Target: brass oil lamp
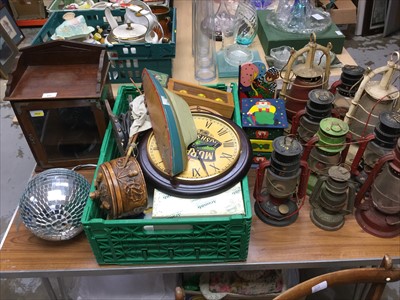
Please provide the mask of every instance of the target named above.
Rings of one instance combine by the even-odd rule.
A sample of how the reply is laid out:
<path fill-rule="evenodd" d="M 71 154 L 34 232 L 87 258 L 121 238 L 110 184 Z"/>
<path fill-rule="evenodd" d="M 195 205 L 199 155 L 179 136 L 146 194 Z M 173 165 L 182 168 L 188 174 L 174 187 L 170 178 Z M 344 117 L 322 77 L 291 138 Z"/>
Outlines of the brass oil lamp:
<path fill-rule="evenodd" d="M 328 176 L 320 176 L 315 186 L 309 199 L 311 206 L 310 217 L 313 223 L 318 227 L 324 230 L 333 231 L 340 229 L 345 224 L 345 215 L 353 213 L 354 200 L 356 193 L 356 185 L 349 181 L 351 177 L 350 173 L 346 168 L 339 166 L 334 166 L 328 169 Z"/>
<path fill-rule="evenodd" d="M 397 140 L 400 136 L 400 112 L 395 112 L 384 112 L 379 115 L 379 122 L 372 133 L 360 139 L 358 149 L 351 166 L 351 171 L 352 175 L 359 178 L 359 181 L 363 182 L 363 178 L 372 170 L 378 160 L 385 155 L 391 152 L 395 148 Z M 362 160 L 364 166 L 360 167 Z"/>
<path fill-rule="evenodd" d="M 319 128 L 320 121 L 328 117 L 332 117 L 332 104 L 334 100 L 334 95 L 327 90 L 321 89 L 314 89 L 309 92 L 308 96 L 309 100 L 307 102 L 305 109 L 298 111 L 292 120 L 291 134 L 296 135 L 297 133 L 301 141 L 305 143 L 311 139 L 317 132 Z"/>
<path fill-rule="evenodd" d="M 326 62 L 330 62 L 331 58 L 330 51 L 332 47 L 331 43 L 328 43 L 327 48 L 316 43 L 316 34 L 311 34 L 309 43 L 304 47 L 296 52 L 293 48 L 291 51 L 291 55 L 288 61 L 285 74 L 283 78 L 282 88 L 279 96 L 286 101 L 286 106 L 287 116 L 290 121 L 298 111 L 304 109 L 308 100 L 308 94 L 311 90 L 319 88 L 326 89 L 328 84 L 330 71 L 330 63 L 326 64 L 325 71 L 319 64 L 315 64 L 315 55 L 317 50 L 320 50 L 326 58 Z M 306 54 L 305 64 L 296 63 L 299 57 Z M 291 78 L 295 76 L 294 80 Z"/>
<path fill-rule="evenodd" d="M 356 220 L 363 230 L 372 235 L 384 238 L 391 238 L 400 235 L 400 195 L 399 191 L 400 183 L 400 139 L 398 139 L 394 150 L 384 156 L 377 162 L 357 194 L 355 201 L 356 212 L 355 213 Z"/>
<path fill-rule="evenodd" d="M 399 64 L 398 64 L 400 56 L 399 52 L 393 52 L 386 66 L 380 67 L 368 73 L 364 78 L 352 101 L 344 120 L 349 124 L 350 131 L 354 139 L 358 139 L 367 135 L 373 132 L 374 128 L 378 122 L 380 113 L 387 111 L 399 111 L 400 107 L 399 95 L 399 91 L 391 82 L 395 72 L 399 72 L 400 68 Z M 382 75 L 381 81 L 375 81 L 371 80 L 377 75 Z"/>
<path fill-rule="evenodd" d="M 348 141 L 351 139 L 348 135 L 348 126 L 343 120 L 331 117 L 321 120 L 319 128 L 317 132 L 306 144 L 302 159 L 307 161 L 312 172 L 318 175 L 326 175 L 330 167 L 339 165 L 345 162 L 349 147 Z"/>
<path fill-rule="evenodd" d="M 310 173 L 306 162 L 301 160 L 303 149 L 302 145 L 296 139 L 286 136 L 281 136 L 273 140 L 273 150 L 270 160 L 264 162 L 259 165 L 254 191 L 255 203 L 255 211 L 257 215 L 264 223 L 275 226 L 286 226 L 291 224 L 296 221 L 299 211 L 303 204 L 306 194 L 306 187 L 308 179 Z"/>

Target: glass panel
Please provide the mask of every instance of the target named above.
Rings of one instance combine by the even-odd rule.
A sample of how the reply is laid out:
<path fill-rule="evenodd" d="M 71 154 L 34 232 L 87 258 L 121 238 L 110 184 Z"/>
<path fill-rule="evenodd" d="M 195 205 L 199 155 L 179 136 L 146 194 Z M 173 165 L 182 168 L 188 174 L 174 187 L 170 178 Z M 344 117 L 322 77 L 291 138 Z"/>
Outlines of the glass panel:
<path fill-rule="evenodd" d="M 95 118 L 90 106 L 84 107 L 59 108 L 40 110 L 33 110 L 29 111 L 30 118 L 35 129 L 38 137 L 46 153 L 49 162 L 68 159 L 80 159 L 97 158 L 100 152 L 101 142 Z"/>

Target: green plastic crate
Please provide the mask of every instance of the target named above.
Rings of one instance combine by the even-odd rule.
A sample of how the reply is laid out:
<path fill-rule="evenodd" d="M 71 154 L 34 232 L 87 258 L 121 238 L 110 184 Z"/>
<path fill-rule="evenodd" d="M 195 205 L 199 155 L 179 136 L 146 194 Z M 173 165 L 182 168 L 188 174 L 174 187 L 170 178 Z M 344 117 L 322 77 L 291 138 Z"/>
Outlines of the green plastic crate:
<path fill-rule="evenodd" d="M 47 9 L 47 10 L 49 13 L 50 14 L 54 12 L 61 11 L 65 12 L 63 13 L 70 11 L 78 11 L 75 9 L 62 9 L 63 6 L 64 7 L 71 4 L 76 3 L 75 0 L 54 0 Z M 101 2 L 98 0 L 93 0 L 94 3 Z M 62 6 L 60 9 L 60 2 L 62 5 Z M 104 3 L 104 0 L 103 1 Z"/>
<path fill-rule="evenodd" d="M 172 76 L 172 60 L 175 56 L 176 48 L 176 8 L 171 8 L 170 12 L 172 37 L 169 43 L 154 44 L 150 43 L 122 44 L 105 45 L 110 60 L 109 77 L 110 83 L 131 83 L 130 78 L 139 83 L 141 79 L 142 70 L 145 68 L 157 71 Z M 57 11 L 52 13 L 47 21 L 35 37 L 31 45 L 38 45 L 46 42 L 51 41 L 51 37 L 55 32 L 56 28 L 64 22 L 62 17 L 66 11 Z M 108 25 L 105 15 L 104 10 L 75 10 L 76 16 L 83 15 L 88 26 L 94 27 L 99 26 L 103 28 Z M 116 9 L 111 12 L 120 25 L 124 22 L 125 9 Z"/>
<path fill-rule="evenodd" d="M 176 218 L 170 219 L 138 219 L 106 220 L 98 204 L 89 198 L 86 205 L 82 218 L 83 227 L 97 261 L 100 264 L 128 264 L 201 263 L 243 261 L 247 258 L 250 235 L 252 213 L 247 176 L 241 181 L 245 210 L 245 215 Z M 112 132 L 111 124 L 109 124 L 104 138 L 98 165 L 117 157 L 118 151 Z M 113 110 L 116 115 L 128 109 L 127 96 L 137 97 L 137 91 L 133 87 L 121 86 Z M 240 113 L 237 108 L 234 113 L 234 119 L 240 123 Z M 237 86 L 232 84 L 234 95 L 237 95 Z M 239 107 L 237 97 L 235 97 L 235 107 Z M 215 87 L 221 88 L 221 84 Z M 93 184 L 91 190 L 95 190 Z M 157 226 L 163 228 L 157 230 Z M 98 170 L 96 168 L 95 177 Z"/>

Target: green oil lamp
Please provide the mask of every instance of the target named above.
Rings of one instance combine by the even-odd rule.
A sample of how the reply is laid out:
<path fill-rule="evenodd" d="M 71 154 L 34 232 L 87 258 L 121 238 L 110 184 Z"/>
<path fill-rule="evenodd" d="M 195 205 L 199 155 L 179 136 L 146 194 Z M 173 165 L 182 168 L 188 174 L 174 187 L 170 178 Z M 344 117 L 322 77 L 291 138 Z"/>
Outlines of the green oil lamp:
<path fill-rule="evenodd" d="M 303 159 L 306 159 L 312 172 L 321 175 L 326 175 L 330 167 L 340 165 L 338 164 L 343 163 L 348 151 L 347 136 L 349 129 L 348 125 L 343 121 L 339 119 L 330 117 L 321 120 L 319 128 L 314 137 L 307 142 L 303 156 Z"/>

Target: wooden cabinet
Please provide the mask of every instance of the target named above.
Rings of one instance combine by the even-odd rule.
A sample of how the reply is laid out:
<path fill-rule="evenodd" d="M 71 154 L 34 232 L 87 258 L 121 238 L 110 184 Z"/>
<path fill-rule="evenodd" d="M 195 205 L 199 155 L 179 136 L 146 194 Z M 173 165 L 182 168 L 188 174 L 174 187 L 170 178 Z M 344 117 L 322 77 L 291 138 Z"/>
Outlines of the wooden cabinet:
<path fill-rule="evenodd" d="M 72 167 L 80 164 L 97 163 L 103 138 L 106 128 L 107 116 L 103 100 L 112 98 L 110 86 L 107 81 L 109 63 L 107 54 L 103 47 L 81 43 L 64 41 L 54 41 L 40 45 L 24 48 L 18 59 L 17 67 L 8 80 L 5 100 L 10 101 L 19 123 L 37 163 L 39 169 L 58 167 Z"/>

